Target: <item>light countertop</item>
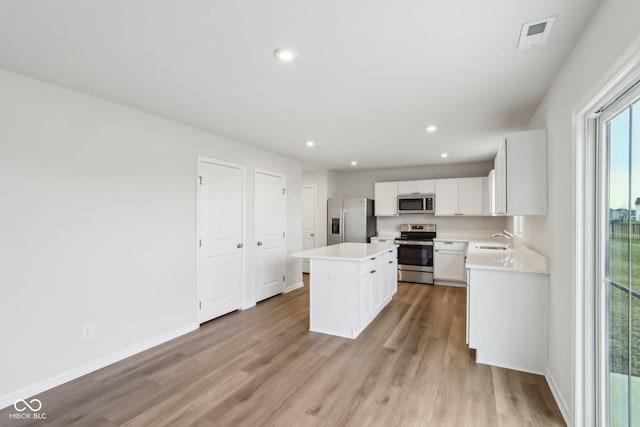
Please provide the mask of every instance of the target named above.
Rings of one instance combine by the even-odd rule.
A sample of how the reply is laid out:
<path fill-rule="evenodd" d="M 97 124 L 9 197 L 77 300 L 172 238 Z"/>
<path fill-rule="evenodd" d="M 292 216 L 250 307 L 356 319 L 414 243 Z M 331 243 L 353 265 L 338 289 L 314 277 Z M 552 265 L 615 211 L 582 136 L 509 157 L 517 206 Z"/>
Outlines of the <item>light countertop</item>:
<path fill-rule="evenodd" d="M 491 243 L 496 244 L 501 244 L 505 243 L 505 240 L 500 238 L 492 239 L 490 237 L 490 235 L 497 231 L 470 231 L 466 232 L 438 232 L 436 237 L 433 241 L 445 241 L 462 242 L 466 242 L 478 240 L 495 240 Z"/>
<path fill-rule="evenodd" d="M 387 242 L 382 243 L 344 243 L 291 253 L 292 257 L 300 258 L 319 259 L 329 259 L 339 261 L 356 261 L 360 262 L 398 247 L 396 244 Z"/>
<path fill-rule="evenodd" d="M 531 273 L 549 273 L 548 262 L 547 258 L 540 254 L 526 247 L 522 247 L 505 250 L 476 249 L 476 245 L 502 245 L 504 242 L 497 242 L 493 240 L 475 241 L 470 241 L 467 249 L 466 268 L 524 272 Z"/>

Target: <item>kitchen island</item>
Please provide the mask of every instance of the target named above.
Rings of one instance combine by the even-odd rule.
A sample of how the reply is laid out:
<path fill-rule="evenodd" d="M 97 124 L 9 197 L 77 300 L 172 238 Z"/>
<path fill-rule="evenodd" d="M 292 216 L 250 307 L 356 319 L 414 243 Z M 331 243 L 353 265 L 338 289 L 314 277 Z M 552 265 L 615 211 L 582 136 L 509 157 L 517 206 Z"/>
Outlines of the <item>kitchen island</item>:
<path fill-rule="evenodd" d="M 290 256 L 310 259 L 310 327 L 311 331 L 355 339 L 391 300 L 397 289 L 397 245 L 393 243 L 343 243 L 294 253 Z"/>

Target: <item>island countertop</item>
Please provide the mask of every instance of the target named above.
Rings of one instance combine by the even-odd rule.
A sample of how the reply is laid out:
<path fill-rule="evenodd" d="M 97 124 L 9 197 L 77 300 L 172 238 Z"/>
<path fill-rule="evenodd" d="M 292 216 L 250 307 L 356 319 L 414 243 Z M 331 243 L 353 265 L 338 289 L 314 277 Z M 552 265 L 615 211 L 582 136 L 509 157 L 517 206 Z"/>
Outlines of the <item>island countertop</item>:
<path fill-rule="evenodd" d="M 297 258 L 321 259 L 341 261 L 356 261 L 360 262 L 398 247 L 396 244 L 387 242 L 381 243 L 355 243 L 350 242 L 295 252 L 290 255 Z"/>

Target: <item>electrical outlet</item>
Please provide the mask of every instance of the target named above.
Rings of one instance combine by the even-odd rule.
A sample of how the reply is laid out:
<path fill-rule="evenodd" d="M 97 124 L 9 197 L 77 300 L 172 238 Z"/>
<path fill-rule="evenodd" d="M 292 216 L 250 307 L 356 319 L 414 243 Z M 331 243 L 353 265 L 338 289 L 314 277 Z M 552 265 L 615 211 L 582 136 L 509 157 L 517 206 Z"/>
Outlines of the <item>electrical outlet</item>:
<path fill-rule="evenodd" d="M 339 280 L 338 279 L 338 273 L 333 272 L 329 272 L 328 275 L 328 280 L 335 281 Z"/>
<path fill-rule="evenodd" d="M 82 326 L 82 339 L 84 340 L 88 340 L 92 338 L 93 336 L 93 325 L 91 324 L 87 324 Z"/>

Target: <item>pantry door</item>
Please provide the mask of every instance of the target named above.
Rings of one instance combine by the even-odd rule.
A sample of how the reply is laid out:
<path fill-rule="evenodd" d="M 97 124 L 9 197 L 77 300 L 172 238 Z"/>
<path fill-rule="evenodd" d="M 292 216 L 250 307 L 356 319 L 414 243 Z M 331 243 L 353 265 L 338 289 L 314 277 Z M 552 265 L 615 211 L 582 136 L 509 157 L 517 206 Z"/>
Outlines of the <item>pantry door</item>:
<path fill-rule="evenodd" d="M 286 179 L 284 175 L 268 171 L 256 170 L 255 175 L 254 222 L 255 226 L 256 272 L 257 279 L 256 302 L 260 301 L 283 292 L 285 284 L 286 260 L 285 212 L 286 206 Z"/>
<path fill-rule="evenodd" d="M 198 254 L 197 278 L 198 284 L 198 321 L 202 323 L 240 308 L 243 282 L 243 240 L 244 176 L 245 170 L 243 166 L 215 160 L 200 158 L 198 166 L 197 218 L 198 238 L 197 244 Z"/>
<path fill-rule="evenodd" d="M 302 196 L 302 250 L 312 249 L 316 247 L 316 212 L 317 214 L 316 199 L 317 188 L 316 185 L 304 186 Z M 309 259 L 303 259 L 303 273 L 309 273 Z"/>

